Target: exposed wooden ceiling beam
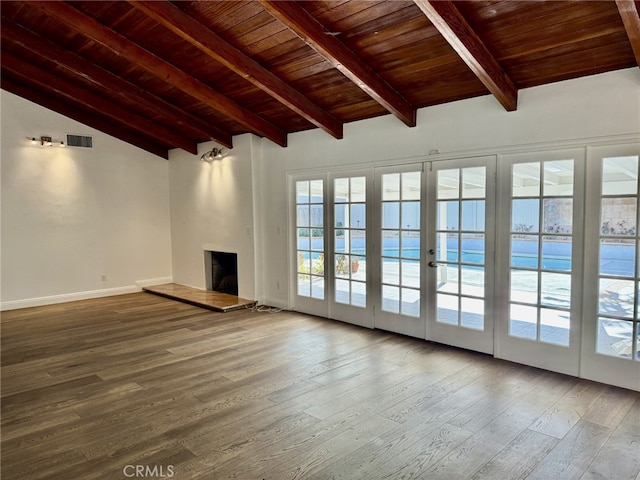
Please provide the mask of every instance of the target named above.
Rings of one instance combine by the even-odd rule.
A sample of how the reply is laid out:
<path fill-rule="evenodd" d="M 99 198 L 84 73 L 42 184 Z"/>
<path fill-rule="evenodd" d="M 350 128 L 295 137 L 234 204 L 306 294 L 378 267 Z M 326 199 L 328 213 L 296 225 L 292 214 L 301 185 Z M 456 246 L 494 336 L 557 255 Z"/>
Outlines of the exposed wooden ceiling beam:
<path fill-rule="evenodd" d="M 635 57 L 637 65 L 640 66 L 640 16 L 635 0 L 616 0 L 616 4 L 621 17 Z"/>
<path fill-rule="evenodd" d="M 490 92 L 494 95 L 507 111 L 515 111 L 517 107 L 517 89 L 515 85 L 451 1 L 447 0 L 413 0 L 444 38 L 451 45 L 461 58 Z"/>
<path fill-rule="evenodd" d="M 342 123 L 308 98 L 239 50 L 227 42 L 207 27 L 188 15 L 167 0 L 157 1 L 137 1 L 129 0 L 130 4 L 200 50 L 247 80 L 307 120 L 336 138 L 341 139 L 343 135 L 343 127 Z"/>
<path fill-rule="evenodd" d="M 310 14 L 295 1 L 285 1 L 259 0 L 266 10 L 283 23 L 309 45 L 376 101 L 409 126 L 416 126 L 416 108 L 384 80 L 359 57 L 344 44 L 334 36 Z"/>
<path fill-rule="evenodd" d="M 232 138 L 230 134 L 207 124 L 198 118 L 180 109 L 158 97 L 96 65 L 21 26 L 14 24 L 8 19 L 3 17 L 0 32 L 3 42 L 18 44 L 29 51 L 47 58 L 55 59 L 57 64 L 107 90 L 113 92 L 113 96 L 126 96 L 129 100 L 133 100 L 145 108 L 155 112 L 167 120 L 179 130 L 190 131 L 189 137 L 196 136 L 215 141 L 228 148 L 232 148 Z"/>
<path fill-rule="evenodd" d="M 30 7 L 38 8 L 45 14 L 63 23 L 80 32 L 88 38 L 104 46 L 123 58 L 138 66 L 191 96 L 205 103 L 214 109 L 234 120 L 256 134 L 267 138 L 279 145 L 286 146 L 287 136 L 285 132 L 249 110 L 240 105 L 174 66 L 163 60 L 152 53 L 84 14 L 70 5 L 60 1 L 36 1 L 28 3 Z"/>
<path fill-rule="evenodd" d="M 42 106 L 121 140 L 164 159 L 168 159 L 168 150 L 166 146 L 113 124 L 111 121 L 92 111 L 86 111 L 82 106 L 70 104 L 69 102 L 60 100 L 47 93 L 38 90 L 29 86 L 20 79 L 13 79 L 10 73 L 3 68 L 0 78 L 1 88 Z"/>
<path fill-rule="evenodd" d="M 83 89 L 79 89 L 74 83 L 64 80 L 43 68 L 27 62 L 12 53 L 2 50 L 2 66 L 15 76 L 42 90 L 47 88 L 54 92 L 58 98 L 63 98 L 72 103 L 87 105 L 91 105 L 92 109 L 115 121 L 147 136 L 160 140 L 165 139 L 171 144 L 183 149 L 188 152 L 194 154 L 198 153 L 196 142 L 187 140 L 181 135 L 167 128 L 160 126 L 140 115 L 129 111 L 98 95 Z"/>

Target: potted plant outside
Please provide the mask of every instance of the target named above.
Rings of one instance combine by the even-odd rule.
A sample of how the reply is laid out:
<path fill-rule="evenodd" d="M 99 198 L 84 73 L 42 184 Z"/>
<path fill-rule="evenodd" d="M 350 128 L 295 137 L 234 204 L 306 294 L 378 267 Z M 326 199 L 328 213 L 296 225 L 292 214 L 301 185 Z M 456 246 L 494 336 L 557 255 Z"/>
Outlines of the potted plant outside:
<path fill-rule="evenodd" d="M 351 261 L 351 272 L 353 273 L 357 273 L 359 268 L 359 257 L 355 256 L 352 256 Z"/>

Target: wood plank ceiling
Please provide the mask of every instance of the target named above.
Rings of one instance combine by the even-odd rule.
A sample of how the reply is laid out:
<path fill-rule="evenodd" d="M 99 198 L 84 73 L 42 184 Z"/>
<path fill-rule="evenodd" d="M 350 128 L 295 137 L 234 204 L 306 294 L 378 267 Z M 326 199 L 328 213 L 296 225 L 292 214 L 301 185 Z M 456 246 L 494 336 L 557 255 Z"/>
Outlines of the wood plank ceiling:
<path fill-rule="evenodd" d="M 318 127 L 337 139 L 342 138 L 344 123 L 392 113 L 408 127 L 416 125 L 416 109 L 491 93 L 507 112 L 517 109 L 518 89 L 640 65 L 640 1 L 529 1 L 525 0 L 447 1 L 415 0 L 247 1 L 49 1 L 1 1 L 1 84 L 2 88 L 167 159 L 169 149 L 178 148 L 197 154 L 197 143 L 212 140 L 231 149 L 234 135 L 250 132 L 286 147 L 287 134 Z"/>

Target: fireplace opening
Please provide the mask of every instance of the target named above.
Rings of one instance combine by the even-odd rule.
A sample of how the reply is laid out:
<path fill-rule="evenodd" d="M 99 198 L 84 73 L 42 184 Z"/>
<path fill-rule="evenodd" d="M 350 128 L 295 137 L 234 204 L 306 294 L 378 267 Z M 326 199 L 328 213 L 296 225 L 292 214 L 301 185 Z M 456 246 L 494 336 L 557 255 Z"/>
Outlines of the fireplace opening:
<path fill-rule="evenodd" d="M 207 252 L 210 256 L 210 260 L 209 264 L 211 272 L 208 283 L 210 282 L 209 289 L 215 291 L 232 295 L 238 296 L 238 283 L 237 254 L 235 253 L 211 251 Z"/>

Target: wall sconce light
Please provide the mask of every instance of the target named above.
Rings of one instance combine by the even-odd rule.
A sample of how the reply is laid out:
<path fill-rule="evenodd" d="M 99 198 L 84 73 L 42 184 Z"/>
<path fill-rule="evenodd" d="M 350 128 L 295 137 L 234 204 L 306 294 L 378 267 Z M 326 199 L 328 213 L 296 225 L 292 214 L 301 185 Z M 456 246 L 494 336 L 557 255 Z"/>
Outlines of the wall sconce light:
<path fill-rule="evenodd" d="M 38 138 L 41 145 L 42 146 L 52 146 L 55 144 L 60 146 L 61 147 L 65 147 L 65 145 L 64 141 L 54 140 L 49 136 L 42 136 Z M 33 145 L 37 145 L 38 141 L 35 136 L 30 138 L 32 146 Z"/>
<path fill-rule="evenodd" d="M 200 160 L 207 162 L 211 162 L 215 160 L 215 159 L 219 159 L 223 158 L 223 149 L 221 148 L 213 148 L 213 149 L 209 151 L 204 153 L 200 158 Z"/>

